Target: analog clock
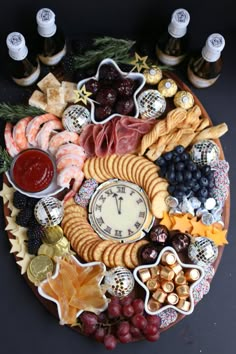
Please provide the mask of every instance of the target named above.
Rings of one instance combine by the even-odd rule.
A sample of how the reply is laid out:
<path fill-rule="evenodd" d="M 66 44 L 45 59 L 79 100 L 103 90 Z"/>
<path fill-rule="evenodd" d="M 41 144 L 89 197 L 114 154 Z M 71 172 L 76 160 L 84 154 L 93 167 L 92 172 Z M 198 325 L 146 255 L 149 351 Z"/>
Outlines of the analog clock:
<path fill-rule="evenodd" d="M 154 219 L 149 209 L 149 200 L 145 192 L 138 185 L 128 182 L 115 179 L 116 180 L 110 180 L 100 185 L 90 200 L 89 209 L 89 218 L 91 225 L 101 238 L 122 242 L 133 242 L 145 236 L 144 231 L 148 231 L 151 227 Z"/>

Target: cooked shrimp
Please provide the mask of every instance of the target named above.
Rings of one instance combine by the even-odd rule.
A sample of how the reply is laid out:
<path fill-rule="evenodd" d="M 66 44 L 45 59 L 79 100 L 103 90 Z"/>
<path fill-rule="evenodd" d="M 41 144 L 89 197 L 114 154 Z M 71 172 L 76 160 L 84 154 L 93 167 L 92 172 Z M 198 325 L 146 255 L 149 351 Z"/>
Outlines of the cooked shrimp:
<path fill-rule="evenodd" d="M 16 143 L 13 138 L 12 131 L 13 126 L 12 125 L 10 122 L 7 122 L 5 127 L 4 136 L 6 148 L 10 156 L 13 157 L 18 154 L 21 150 Z"/>
<path fill-rule="evenodd" d="M 32 117 L 25 117 L 17 122 L 13 129 L 13 139 L 16 143 L 18 147 L 22 150 L 27 149 L 29 146 L 28 139 L 27 141 L 26 134 L 26 128 L 28 124 L 32 119 Z"/>
<path fill-rule="evenodd" d="M 77 133 L 73 132 L 65 131 L 61 131 L 63 132 L 58 133 L 51 138 L 49 142 L 49 150 L 52 154 L 56 154 L 57 151 L 60 146 L 69 142 L 71 142 L 77 144 L 79 143 L 79 136 Z"/>
<path fill-rule="evenodd" d="M 81 146 L 71 143 L 69 143 L 67 144 L 61 145 L 58 149 L 57 153 L 56 154 L 56 159 L 58 160 L 63 156 L 69 154 L 75 154 L 83 158 L 83 160 L 85 160 L 87 156 L 84 150 Z"/>
<path fill-rule="evenodd" d="M 72 184 L 72 189 L 67 193 L 64 199 L 65 200 L 66 200 L 75 195 L 82 183 L 84 178 L 84 174 L 78 166 L 69 166 L 67 167 L 66 167 L 58 173 L 57 180 L 57 184 L 62 187 L 66 188 L 70 188 L 70 184 L 73 179 L 74 179 L 73 186 Z"/>
<path fill-rule="evenodd" d="M 37 145 L 36 137 L 40 129 L 41 125 L 48 121 L 53 120 L 57 120 L 58 118 L 52 114 L 48 113 L 38 116 L 32 119 L 27 126 L 26 131 L 26 136 L 28 140 L 29 143 L 34 146 L 38 146 Z"/>
<path fill-rule="evenodd" d="M 53 133 L 56 133 L 55 130 L 63 130 L 63 126 L 60 120 L 58 119 L 56 120 L 52 120 L 45 123 L 39 131 L 36 137 L 37 145 L 40 148 L 44 150 L 47 150 L 49 145 L 49 141 Z"/>
<path fill-rule="evenodd" d="M 82 169 L 84 164 L 84 159 L 78 155 L 74 154 L 68 154 L 61 157 L 61 158 L 57 160 L 57 171 L 59 171 L 59 172 L 66 167 L 71 166 L 76 166 Z"/>

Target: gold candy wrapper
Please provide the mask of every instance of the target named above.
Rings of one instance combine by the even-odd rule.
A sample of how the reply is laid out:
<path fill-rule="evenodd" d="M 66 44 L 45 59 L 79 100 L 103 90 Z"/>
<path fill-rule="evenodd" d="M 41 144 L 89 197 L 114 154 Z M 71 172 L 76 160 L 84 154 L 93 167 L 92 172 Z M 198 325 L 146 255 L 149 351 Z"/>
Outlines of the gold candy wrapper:
<path fill-rule="evenodd" d="M 177 286 L 176 289 L 176 291 L 180 299 L 185 299 L 189 297 L 190 289 L 188 285 L 180 285 L 182 286 Z"/>
<path fill-rule="evenodd" d="M 173 97 L 176 93 L 178 89 L 177 85 L 173 79 L 164 79 L 160 81 L 158 85 L 158 91 L 165 97 Z"/>
<path fill-rule="evenodd" d="M 169 295 L 168 293 L 167 299 L 167 303 L 171 305 L 175 305 L 179 302 L 179 298 L 177 294 L 175 293 L 170 293 Z"/>
<path fill-rule="evenodd" d="M 191 305 L 189 301 L 182 299 L 180 299 L 177 305 L 177 307 L 183 311 L 187 311 L 185 312 L 189 311 Z"/>
<path fill-rule="evenodd" d="M 161 303 L 157 301 L 152 298 L 148 301 L 148 305 L 147 305 L 149 310 L 152 312 L 154 312 L 158 310 L 162 307 L 162 304 Z"/>
<path fill-rule="evenodd" d="M 170 268 L 166 266 L 167 267 L 162 267 L 160 274 L 160 277 L 166 280 L 171 280 L 173 279 L 175 275 L 174 271 Z"/>
<path fill-rule="evenodd" d="M 161 284 L 162 289 L 167 293 L 169 293 L 173 292 L 175 287 L 173 282 L 171 281 L 162 281 Z"/>
<path fill-rule="evenodd" d="M 139 275 L 142 281 L 142 282 L 146 283 L 151 277 L 151 275 L 149 269 L 144 268 L 139 270 Z"/>
<path fill-rule="evenodd" d="M 194 99 L 192 94 L 190 92 L 186 91 L 179 91 L 175 94 L 174 99 L 174 104 L 176 107 L 180 107 L 185 109 L 187 110 L 193 107 L 194 103 Z"/>
<path fill-rule="evenodd" d="M 175 264 L 176 262 L 176 258 L 174 254 L 170 252 L 165 252 L 167 253 L 164 253 L 161 259 L 161 262 L 164 264 L 171 266 Z"/>
<path fill-rule="evenodd" d="M 33 278 L 40 282 L 45 279 L 47 278 L 47 274 L 49 273 L 53 273 L 54 269 L 54 264 L 51 258 L 45 255 L 38 255 L 32 259 L 29 265 L 29 270 Z"/>
<path fill-rule="evenodd" d="M 152 295 L 153 299 L 163 304 L 165 302 L 167 295 L 162 289 L 158 288 Z"/>
<path fill-rule="evenodd" d="M 200 275 L 200 273 L 198 269 L 190 269 L 185 272 L 185 276 L 187 281 L 192 283 L 193 282 L 197 281 L 199 279 Z"/>
<path fill-rule="evenodd" d="M 150 85 L 154 85 L 158 84 L 158 83 L 162 78 L 162 71 L 158 66 L 154 65 L 152 65 L 149 69 L 145 69 L 143 73 L 144 76 L 146 80 L 146 83 Z"/>

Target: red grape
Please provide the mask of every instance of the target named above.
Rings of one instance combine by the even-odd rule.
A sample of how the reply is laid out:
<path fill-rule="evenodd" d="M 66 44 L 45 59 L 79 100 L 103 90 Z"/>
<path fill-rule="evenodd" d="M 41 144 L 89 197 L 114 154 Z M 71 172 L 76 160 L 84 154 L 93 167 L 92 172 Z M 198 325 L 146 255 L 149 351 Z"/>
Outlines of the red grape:
<path fill-rule="evenodd" d="M 114 303 L 118 303 L 119 305 L 120 301 L 119 297 L 113 296 L 111 298 L 111 302 Z"/>
<path fill-rule="evenodd" d="M 97 326 L 93 324 L 91 325 L 86 324 L 86 326 L 84 323 L 83 328 L 83 333 L 88 336 L 94 333 L 95 332 L 97 327 L 95 327 Z"/>
<path fill-rule="evenodd" d="M 85 326 L 90 326 L 97 325 L 98 320 L 97 315 L 89 312 L 83 312 L 80 316 L 80 318 L 82 322 Z"/>
<path fill-rule="evenodd" d="M 109 318 L 115 318 L 120 316 L 121 314 L 121 305 L 117 303 L 111 302 L 108 305 L 108 312 Z"/>
<path fill-rule="evenodd" d="M 126 296 L 121 299 L 120 298 L 120 303 L 122 306 L 126 305 L 130 305 L 132 302 L 132 297 L 128 295 L 129 296 Z"/>
<path fill-rule="evenodd" d="M 110 334 L 106 334 L 108 335 L 105 335 L 104 340 L 104 344 L 106 348 L 106 349 L 111 350 L 115 349 L 116 345 L 117 345 L 117 341 L 114 335 Z"/>
<path fill-rule="evenodd" d="M 122 322 L 118 325 L 117 332 L 118 337 L 126 335 L 128 332 L 129 334 L 130 329 L 130 325 L 128 321 L 124 321 Z"/>
<path fill-rule="evenodd" d="M 132 325 L 130 327 L 130 332 L 134 338 L 140 338 L 142 337 L 142 333 L 141 333 L 140 329 Z"/>
<path fill-rule="evenodd" d="M 94 337 L 97 341 L 103 343 L 105 335 L 106 335 L 106 331 L 105 328 L 101 327 L 100 327 L 98 328 L 97 328 L 95 332 Z"/>
<path fill-rule="evenodd" d="M 148 323 L 150 323 L 158 326 L 159 329 L 160 325 L 161 321 L 159 316 L 153 315 L 147 315 L 146 318 Z"/>
<path fill-rule="evenodd" d="M 138 299 L 134 299 L 132 303 L 132 305 L 134 309 L 135 314 L 141 313 L 142 314 L 144 310 L 144 303 L 142 299 L 136 298 Z"/>
<path fill-rule="evenodd" d="M 154 335 L 145 335 L 145 338 L 149 341 L 153 342 L 158 340 L 160 336 L 160 332 L 159 331 Z"/>
<path fill-rule="evenodd" d="M 129 333 L 125 334 L 127 335 L 123 335 L 119 337 L 120 342 L 123 343 L 128 343 L 132 341 L 132 335 Z"/>
<path fill-rule="evenodd" d="M 135 315 L 131 318 L 131 320 L 133 325 L 138 328 L 142 330 L 147 326 L 147 322 L 146 318 L 142 315 L 141 314 L 137 314 Z"/>
<path fill-rule="evenodd" d="M 126 317 L 128 318 L 133 316 L 134 313 L 134 309 L 132 305 L 124 305 L 122 309 L 122 314 Z"/>
<path fill-rule="evenodd" d="M 158 326 L 150 323 L 148 323 L 146 327 L 143 330 L 143 332 L 144 334 L 150 336 L 148 335 L 152 336 L 155 335 L 158 331 Z"/>

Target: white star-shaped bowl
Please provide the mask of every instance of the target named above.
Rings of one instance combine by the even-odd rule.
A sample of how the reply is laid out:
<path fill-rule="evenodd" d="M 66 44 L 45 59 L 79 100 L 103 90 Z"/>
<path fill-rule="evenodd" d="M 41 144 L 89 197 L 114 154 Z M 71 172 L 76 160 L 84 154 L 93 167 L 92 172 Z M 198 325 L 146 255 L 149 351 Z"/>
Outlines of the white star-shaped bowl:
<path fill-rule="evenodd" d="M 43 284 L 48 282 L 47 278 L 38 286 L 38 291 L 40 295 L 44 298 L 53 302 L 57 305 L 58 316 L 60 321 L 64 320 L 62 319 L 61 308 L 59 302 L 54 298 L 47 295 L 42 288 Z M 71 255 L 70 257 L 80 266 L 83 267 L 88 267 L 98 265 L 102 265 L 104 272 L 103 272 L 104 274 L 106 270 L 106 266 L 101 262 L 92 262 L 83 264 L 79 262 L 79 260 L 75 257 Z M 55 272 L 52 277 L 52 279 L 54 279 L 58 276 L 60 267 L 60 265 L 57 261 Z M 107 299 L 105 295 L 103 295 L 105 305 L 101 308 L 95 310 L 101 312 L 107 309 Z M 76 318 L 80 316 L 82 312 L 86 311 L 85 310 L 81 310 L 77 312 Z M 104 277 L 104 275 L 103 275 L 98 282 L 98 285 L 100 285 Z"/>
<path fill-rule="evenodd" d="M 135 106 L 134 110 L 134 114 L 132 115 L 134 118 L 138 118 L 139 114 L 139 110 L 137 102 L 137 95 L 141 90 L 144 86 L 146 81 L 144 75 L 140 73 L 135 72 L 131 72 L 129 73 L 121 71 L 119 67 L 114 60 L 110 59 L 111 58 L 107 58 L 103 60 L 102 60 L 99 65 L 95 76 L 84 79 L 80 81 L 77 85 L 77 89 L 80 90 L 84 84 L 88 81 L 92 79 L 98 80 L 99 78 L 99 71 L 101 66 L 105 64 L 109 64 L 116 68 L 116 69 L 122 77 L 128 78 L 138 82 L 138 86 L 133 95 L 134 106 Z M 97 124 L 103 124 L 109 121 L 113 118 L 117 116 L 122 116 L 121 114 L 115 113 L 109 116 L 105 119 L 101 121 L 96 121 L 95 116 L 95 104 L 92 99 L 88 98 L 87 101 L 90 103 L 91 107 L 91 119 L 92 123 Z"/>
<path fill-rule="evenodd" d="M 188 315 L 192 313 L 194 309 L 193 289 L 203 278 L 205 274 L 204 269 L 200 266 L 193 264 L 188 264 L 182 263 L 178 256 L 178 255 L 175 250 L 171 247 L 167 246 L 167 247 L 163 248 L 158 257 L 155 263 L 151 264 L 144 265 L 136 267 L 134 271 L 133 272 L 134 277 L 138 284 L 145 290 L 146 294 L 144 304 L 145 310 L 148 314 L 153 315 L 157 315 L 163 311 L 169 308 L 171 308 L 184 315 Z M 174 254 L 176 256 L 177 262 L 181 265 L 183 269 L 186 268 L 191 268 L 197 269 L 199 270 L 201 275 L 200 275 L 199 279 L 190 285 L 190 293 L 189 298 L 190 304 L 190 308 L 188 311 L 184 311 L 175 306 L 167 304 L 168 305 L 163 305 L 160 309 L 154 312 L 150 311 L 148 308 L 148 302 L 150 298 L 150 292 L 146 285 L 141 280 L 139 276 L 139 270 L 144 269 L 148 269 L 158 265 L 160 263 L 162 256 L 165 252 L 170 252 Z"/>

